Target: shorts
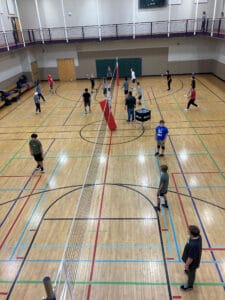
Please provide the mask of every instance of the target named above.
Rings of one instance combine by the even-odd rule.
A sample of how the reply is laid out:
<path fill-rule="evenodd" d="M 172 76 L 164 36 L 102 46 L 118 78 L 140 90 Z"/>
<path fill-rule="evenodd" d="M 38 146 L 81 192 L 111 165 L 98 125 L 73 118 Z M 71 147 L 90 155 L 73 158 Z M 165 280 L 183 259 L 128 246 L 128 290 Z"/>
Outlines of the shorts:
<path fill-rule="evenodd" d="M 136 81 L 136 79 L 132 79 L 132 83 L 135 83 Z"/>
<path fill-rule="evenodd" d="M 142 99 L 142 95 L 139 95 L 138 98 L 138 100 L 141 100 Z"/>
<path fill-rule="evenodd" d="M 35 154 L 34 157 L 35 161 L 39 162 L 43 161 L 43 157 L 41 153 L 37 154 Z"/>
<path fill-rule="evenodd" d="M 103 95 L 106 95 L 107 93 L 107 88 L 104 88 L 103 91 Z"/>
<path fill-rule="evenodd" d="M 85 101 L 84 104 L 85 107 L 89 106 L 90 108 L 90 101 Z"/>
<path fill-rule="evenodd" d="M 128 94 L 128 90 L 124 90 L 124 94 L 127 95 Z"/>
<path fill-rule="evenodd" d="M 162 191 L 159 195 L 159 196 L 163 196 L 167 194 L 167 191 L 163 192 Z"/>
<path fill-rule="evenodd" d="M 165 142 L 160 140 L 157 140 L 157 145 L 163 147 L 161 146 L 165 146 Z"/>

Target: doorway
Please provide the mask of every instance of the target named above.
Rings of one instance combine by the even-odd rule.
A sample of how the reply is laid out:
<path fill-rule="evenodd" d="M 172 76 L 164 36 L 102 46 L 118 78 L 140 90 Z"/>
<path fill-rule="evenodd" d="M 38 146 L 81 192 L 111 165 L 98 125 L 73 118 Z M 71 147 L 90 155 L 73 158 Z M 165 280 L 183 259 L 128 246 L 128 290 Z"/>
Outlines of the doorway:
<path fill-rule="evenodd" d="M 74 60 L 73 58 L 69 58 L 67 59 L 57 59 L 57 63 L 58 69 L 59 80 L 64 81 L 72 81 L 76 80 L 76 76 Z"/>

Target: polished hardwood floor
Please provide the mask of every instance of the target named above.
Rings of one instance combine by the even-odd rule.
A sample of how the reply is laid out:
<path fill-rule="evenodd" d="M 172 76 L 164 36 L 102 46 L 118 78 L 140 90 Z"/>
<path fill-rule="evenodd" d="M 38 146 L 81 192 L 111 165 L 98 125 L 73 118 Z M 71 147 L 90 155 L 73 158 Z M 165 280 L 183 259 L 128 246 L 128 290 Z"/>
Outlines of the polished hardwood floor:
<path fill-rule="evenodd" d="M 117 130 L 111 133 L 104 122 L 99 102 L 103 99 L 101 81 L 96 82 L 98 89 L 92 96 L 92 113 L 84 114 L 82 96 L 85 87 L 90 88 L 90 81 L 56 82 L 56 94 L 50 95 L 46 82 L 41 84 L 46 103 L 41 102 L 42 113 L 35 114 L 33 91 L 29 91 L 17 102 L 0 110 L 0 147 L 1 151 L 0 174 L 0 219 L 1 223 L 0 260 L 0 299 L 40 299 L 46 294 L 41 280 L 48 275 L 56 285 L 57 299 L 70 299 L 70 295 L 60 298 L 65 282 L 62 266 L 62 257 L 74 271 L 73 278 L 68 280 L 73 289 L 74 299 L 114 300 L 123 299 L 161 300 L 168 299 L 225 299 L 225 242 L 224 238 L 225 216 L 224 192 L 225 186 L 225 83 L 212 75 L 197 75 L 196 86 L 199 108 L 191 107 L 189 112 L 184 111 L 187 101 L 186 94 L 190 86 L 191 76 L 174 76 L 171 91 L 167 92 L 166 77 L 151 77 L 139 78 L 143 92 L 142 106 L 151 110 L 151 120 L 142 125 L 137 122 L 127 122 L 121 78 L 119 87 L 113 87 L 112 109 L 117 125 Z M 193 291 L 183 292 L 179 288 L 186 280 L 181 255 L 187 239 L 187 228 L 191 223 L 200 227 L 203 243 L 202 265 L 198 270 Z M 158 215 L 154 209 L 161 164 L 168 164 L 170 179 L 168 198 L 170 209 L 162 209 Z M 30 155 L 28 145 L 32 132 L 37 132 L 44 149 L 45 155 L 44 165 L 46 172 L 35 171 L 36 164 Z M 163 117 L 169 130 L 164 158 L 154 157 L 156 148 L 154 129 Z M 76 226 L 76 233 L 68 238 L 72 226 Z"/>

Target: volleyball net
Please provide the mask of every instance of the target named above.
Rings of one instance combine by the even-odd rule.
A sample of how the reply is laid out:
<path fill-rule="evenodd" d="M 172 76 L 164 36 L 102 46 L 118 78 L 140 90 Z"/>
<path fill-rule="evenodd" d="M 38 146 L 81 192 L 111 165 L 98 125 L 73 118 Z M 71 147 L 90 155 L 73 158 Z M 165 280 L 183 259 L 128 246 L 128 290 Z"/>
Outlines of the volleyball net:
<path fill-rule="evenodd" d="M 75 299 L 76 287 L 82 253 L 82 246 L 84 245 L 86 232 L 88 227 L 88 219 L 90 216 L 90 212 L 96 178 L 100 161 L 106 133 L 107 129 L 107 123 L 102 115 L 102 118 L 98 127 L 96 136 L 89 164 L 87 168 L 83 183 L 80 189 L 80 193 L 74 210 L 70 228 L 65 245 L 63 254 L 54 284 L 54 289 L 57 300 L 71 300 Z M 115 82 L 117 83 L 119 74 L 118 62 L 117 62 L 114 69 L 112 79 L 109 84 L 110 93 L 112 98 Z M 76 201 L 72 196 L 70 201 Z"/>

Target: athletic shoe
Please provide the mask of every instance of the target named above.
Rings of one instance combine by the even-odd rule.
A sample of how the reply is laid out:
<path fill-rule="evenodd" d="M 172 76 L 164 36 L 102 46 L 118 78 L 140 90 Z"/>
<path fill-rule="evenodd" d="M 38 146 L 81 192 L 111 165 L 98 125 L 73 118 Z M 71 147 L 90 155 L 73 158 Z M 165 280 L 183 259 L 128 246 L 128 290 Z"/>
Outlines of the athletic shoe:
<path fill-rule="evenodd" d="M 156 206 L 154 207 L 156 211 L 160 212 L 161 211 L 160 206 Z"/>
<path fill-rule="evenodd" d="M 190 110 L 186 108 L 184 108 L 186 109 L 184 110 L 188 112 Z"/>
<path fill-rule="evenodd" d="M 163 157 L 165 155 L 163 154 L 159 154 L 159 157 Z"/>
<path fill-rule="evenodd" d="M 35 170 L 37 170 L 41 169 L 41 168 L 38 164 Z"/>
<path fill-rule="evenodd" d="M 45 170 L 43 169 L 41 169 L 41 173 L 45 173 Z"/>
<path fill-rule="evenodd" d="M 158 156 L 159 154 L 159 152 L 157 152 L 156 151 L 155 156 Z"/>
<path fill-rule="evenodd" d="M 170 207 L 166 204 L 162 204 L 162 205 L 164 208 L 168 208 Z"/>
<path fill-rule="evenodd" d="M 186 285 L 182 285 L 181 284 L 180 289 L 184 291 L 189 291 L 193 290 L 193 287 L 190 287 Z"/>

